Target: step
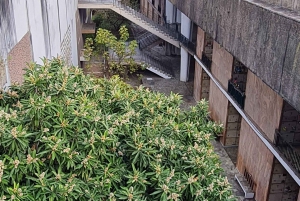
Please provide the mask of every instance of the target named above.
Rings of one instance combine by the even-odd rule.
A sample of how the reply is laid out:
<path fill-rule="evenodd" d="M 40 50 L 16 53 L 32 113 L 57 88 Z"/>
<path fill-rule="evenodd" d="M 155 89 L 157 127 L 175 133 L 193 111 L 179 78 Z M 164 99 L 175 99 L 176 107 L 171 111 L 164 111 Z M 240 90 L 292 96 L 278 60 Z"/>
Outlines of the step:
<path fill-rule="evenodd" d="M 242 189 L 244 193 L 245 198 L 254 198 L 254 193 L 245 177 L 239 173 L 235 175 L 235 177 Z"/>

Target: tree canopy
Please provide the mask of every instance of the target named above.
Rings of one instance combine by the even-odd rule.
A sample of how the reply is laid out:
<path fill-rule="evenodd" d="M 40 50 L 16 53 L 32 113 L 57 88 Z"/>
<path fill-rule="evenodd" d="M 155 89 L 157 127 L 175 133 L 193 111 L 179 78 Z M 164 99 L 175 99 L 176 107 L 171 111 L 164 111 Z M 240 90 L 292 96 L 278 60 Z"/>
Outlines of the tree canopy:
<path fill-rule="evenodd" d="M 200 101 L 198 105 L 185 112 L 179 109 L 181 97 L 175 94 L 167 96 L 160 93 L 152 92 L 142 87 L 135 89 L 124 83 L 117 76 L 110 79 L 97 79 L 84 75 L 79 67 L 66 67 L 59 58 L 51 61 L 44 59 L 44 65 L 30 64 L 26 71 L 24 84 L 20 86 L 12 86 L 9 91 L 0 93 L 0 200 L 94 200 L 101 201 L 126 200 L 131 201 L 154 200 L 176 200 L 227 201 L 234 200 L 229 183 L 222 173 L 219 160 L 210 143 L 213 134 L 221 131 L 221 126 L 207 120 L 208 106 L 205 101 Z"/>
<path fill-rule="evenodd" d="M 120 37 L 118 38 L 114 35 L 108 30 L 100 28 L 97 31 L 95 39 L 89 38 L 86 39 L 84 49 L 85 47 L 85 53 L 84 51 L 85 57 L 89 60 L 93 57 L 99 57 L 103 58 L 102 68 L 101 68 L 103 72 L 106 77 L 110 77 L 113 75 L 118 75 L 123 78 L 127 78 L 128 74 L 136 72 L 139 69 L 143 69 L 144 64 L 136 62 L 134 58 L 133 58 L 136 53 L 137 41 L 133 40 L 128 42 L 129 36 L 129 32 L 126 26 L 120 26 L 119 33 Z"/>

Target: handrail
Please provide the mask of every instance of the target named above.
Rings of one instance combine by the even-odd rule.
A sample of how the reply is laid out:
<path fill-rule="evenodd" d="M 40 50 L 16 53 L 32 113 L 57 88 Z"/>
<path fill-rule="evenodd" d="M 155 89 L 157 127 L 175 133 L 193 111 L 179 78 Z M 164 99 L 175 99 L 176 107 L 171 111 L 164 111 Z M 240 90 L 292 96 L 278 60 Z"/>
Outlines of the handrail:
<path fill-rule="evenodd" d="M 246 114 L 244 110 L 240 108 L 240 107 L 233 98 L 232 95 L 231 97 L 224 87 L 207 68 L 199 58 L 195 55 L 194 56 L 194 57 L 196 61 L 204 70 L 208 75 L 213 83 L 215 83 L 215 84 L 222 93 L 229 101 L 239 113 L 242 116 L 245 121 L 255 133 L 256 135 L 268 149 L 278 160 L 296 182 L 299 186 L 300 184 L 300 175 L 296 169 L 292 166 L 290 164 L 285 157 L 284 158 L 278 148 L 274 144 L 274 142 L 269 141 L 264 132 L 255 124 L 253 120 L 250 116 Z"/>
<path fill-rule="evenodd" d="M 83 3 L 99 3 L 108 5 L 112 5 L 118 8 L 125 10 L 125 12 L 128 12 L 134 15 L 140 19 L 148 23 L 153 27 L 164 32 L 169 37 L 180 42 L 181 44 L 193 52 L 195 52 L 196 48 L 196 47 L 195 43 L 191 42 L 188 38 L 183 35 L 177 30 L 173 28 L 172 29 L 172 25 L 165 23 L 158 23 L 152 20 L 139 11 L 131 7 L 131 5 L 126 3 L 122 2 L 122 0 L 81 0 L 78 2 Z M 156 14 L 154 14 L 154 18 L 156 18 Z"/>
<path fill-rule="evenodd" d="M 244 108 L 245 97 L 246 97 L 244 92 L 242 92 L 230 79 L 228 82 L 228 92 L 236 101 L 243 110 Z"/>
<path fill-rule="evenodd" d="M 127 11 L 131 13 L 150 24 L 156 28 L 157 29 L 161 30 L 168 35 L 178 41 L 187 48 L 195 52 L 196 48 L 196 45 L 183 35 L 177 30 L 172 27 L 175 27 L 171 24 L 163 23 L 165 24 L 160 24 L 152 20 L 146 16 L 142 13 L 130 7 L 130 5 L 125 4 L 120 1 L 116 0 L 112 0 L 114 1 L 114 5 Z"/>
<path fill-rule="evenodd" d="M 165 73 L 172 77 L 174 77 L 174 74 L 171 69 L 167 68 L 165 63 L 158 59 L 154 57 L 150 53 L 144 52 L 140 52 L 141 56 L 141 60 L 145 62 L 146 63 L 153 65 L 153 67 L 155 67 L 159 70 L 160 70 Z"/>
<path fill-rule="evenodd" d="M 294 168 L 300 173 L 300 155 L 296 150 L 291 143 L 287 142 L 277 128 L 275 131 L 275 144 L 283 154 L 289 161 Z"/>
<path fill-rule="evenodd" d="M 155 35 L 149 32 L 148 34 L 144 35 L 144 37 L 139 37 L 139 39 L 137 39 L 139 46 L 140 49 L 143 50 L 141 49 L 146 49 L 148 47 L 152 44 L 162 40 L 162 39 Z"/>
<path fill-rule="evenodd" d="M 202 59 L 201 60 L 208 69 L 211 70 L 211 66 L 212 62 L 203 52 L 202 57 Z"/>

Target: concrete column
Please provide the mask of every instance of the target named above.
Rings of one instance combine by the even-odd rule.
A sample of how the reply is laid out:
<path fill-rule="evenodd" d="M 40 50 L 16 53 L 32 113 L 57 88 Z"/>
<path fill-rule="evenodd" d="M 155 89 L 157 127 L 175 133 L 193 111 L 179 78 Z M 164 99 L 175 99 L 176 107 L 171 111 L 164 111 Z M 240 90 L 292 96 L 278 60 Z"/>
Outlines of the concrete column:
<path fill-rule="evenodd" d="M 177 9 L 176 8 L 176 13 L 177 17 L 176 15 L 176 21 L 177 23 L 181 23 L 181 11 Z"/>
<path fill-rule="evenodd" d="M 180 74 L 180 81 L 187 82 L 188 80 L 188 68 L 189 56 L 187 51 L 181 47 L 181 63 L 180 67 L 181 65 Z"/>
<path fill-rule="evenodd" d="M 166 22 L 169 23 L 174 23 L 175 21 L 174 11 L 174 7 L 172 3 L 168 0 L 166 0 Z"/>
<path fill-rule="evenodd" d="M 181 62 L 180 77 L 180 81 L 186 82 L 187 80 L 188 82 L 189 70 L 189 66 L 190 56 L 186 50 L 181 47 Z M 181 14 L 181 34 L 185 36 L 185 37 L 189 39 L 190 37 L 191 24 L 191 20 L 185 15 L 182 12 Z"/>

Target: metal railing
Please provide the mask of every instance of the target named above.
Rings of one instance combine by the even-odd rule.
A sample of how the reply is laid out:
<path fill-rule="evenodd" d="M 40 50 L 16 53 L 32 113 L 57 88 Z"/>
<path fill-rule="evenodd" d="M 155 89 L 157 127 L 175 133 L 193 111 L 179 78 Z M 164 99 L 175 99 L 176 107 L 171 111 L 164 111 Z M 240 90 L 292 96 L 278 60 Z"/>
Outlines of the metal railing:
<path fill-rule="evenodd" d="M 244 176 L 247 181 L 249 184 L 250 187 L 254 192 L 256 188 L 256 183 L 255 183 L 253 178 L 251 174 L 245 169 L 244 172 Z"/>
<path fill-rule="evenodd" d="M 242 109 L 244 109 L 245 97 L 246 97 L 244 92 L 240 90 L 236 84 L 234 84 L 230 79 L 228 82 L 228 93 L 232 96 Z"/>
<path fill-rule="evenodd" d="M 147 64 L 149 64 L 154 68 L 159 71 L 160 71 L 165 74 L 171 77 L 174 77 L 174 72 L 173 74 L 172 68 L 169 68 L 168 65 L 159 58 L 156 57 L 151 54 L 151 52 L 142 52 L 141 50 L 140 54 L 141 56 L 140 60 Z"/>
<path fill-rule="evenodd" d="M 298 151 L 294 148 L 297 147 L 293 145 L 285 140 L 282 134 L 276 128 L 275 133 L 275 145 L 290 163 L 292 167 L 294 167 L 300 174 L 300 156 L 299 151 Z M 298 146 L 300 147 L 299 144 Z"/>
<path fill-rule="evenodd" d="M 206 67 L 207 67 L 210 72 L 211 70 L 212 61 L 203 53 L 202 55 L 202 59 L 201 60 Z"/>
<path fill-rule="evenodd" d="M 173 39 L 178 41 L 186 48 L 194 53 L 196 50 L 196 45 L 186 37 L 179 32 L 178 28 L 178 24 L 174 24 L 162 23 L 153 21 L 152 19 L 156 19 L 159 19 L 160 15 L 153 13 L 151 17 L 153 18 L 151 19 L 149 17 L 140 12 L 140 10 L 137 10 L 133 8 L 129 5 L 123 2 L 124 1 L 113 0 L 115 6 L 120 8 L 134 15 L 140 19 L 150 24 L 150 25 L 158 30 L 161 30 L 167 36 L 173 38 Z M 142 10 L 145 8 L 141 7 L 140 9 Z"/>
<path fill-rule="evenodd" d="M 155 35 L 149 32 L 147 33 L 146 33 L 141 36 L 137 37 L 136 41 L 137 39 L 139 46 L 139 47 L 141 50 L 146 49 L 150 47 L 151 47 L 151 45 L 158 42 L 162 40 L 162 39 Z"/>
<path fill-rule="evenodd" d="M 149 17 L 148 17 L 141 12 L 140 11 L 144 9 L 145 10 L 148 8 L 132 8 L 132 4 L 127 4 L 126 1 L 118 0 L 79 0 L 79 3 L 83 4 L 85 3 L 89 4 L 94 3 L 108 5 L 112 5 L 120 9 L 123 9 L 124 11 L 133 15 L 147 23 L 152 27 L 160 31 L 168 37 L 169 37 L 180 42 L 183 46 L 187 48 L 193 52 L 195 52 L 196 48 L 196 45 L 178 31 L 178 30 L 174 29 L 174 26 L 166 23 L 161 23 L 158 21 L 156 22 L 152 20 L 153 19 L 159 19 L 162 17 L 155 13 L 152 14 L 151 19 Z"/>

